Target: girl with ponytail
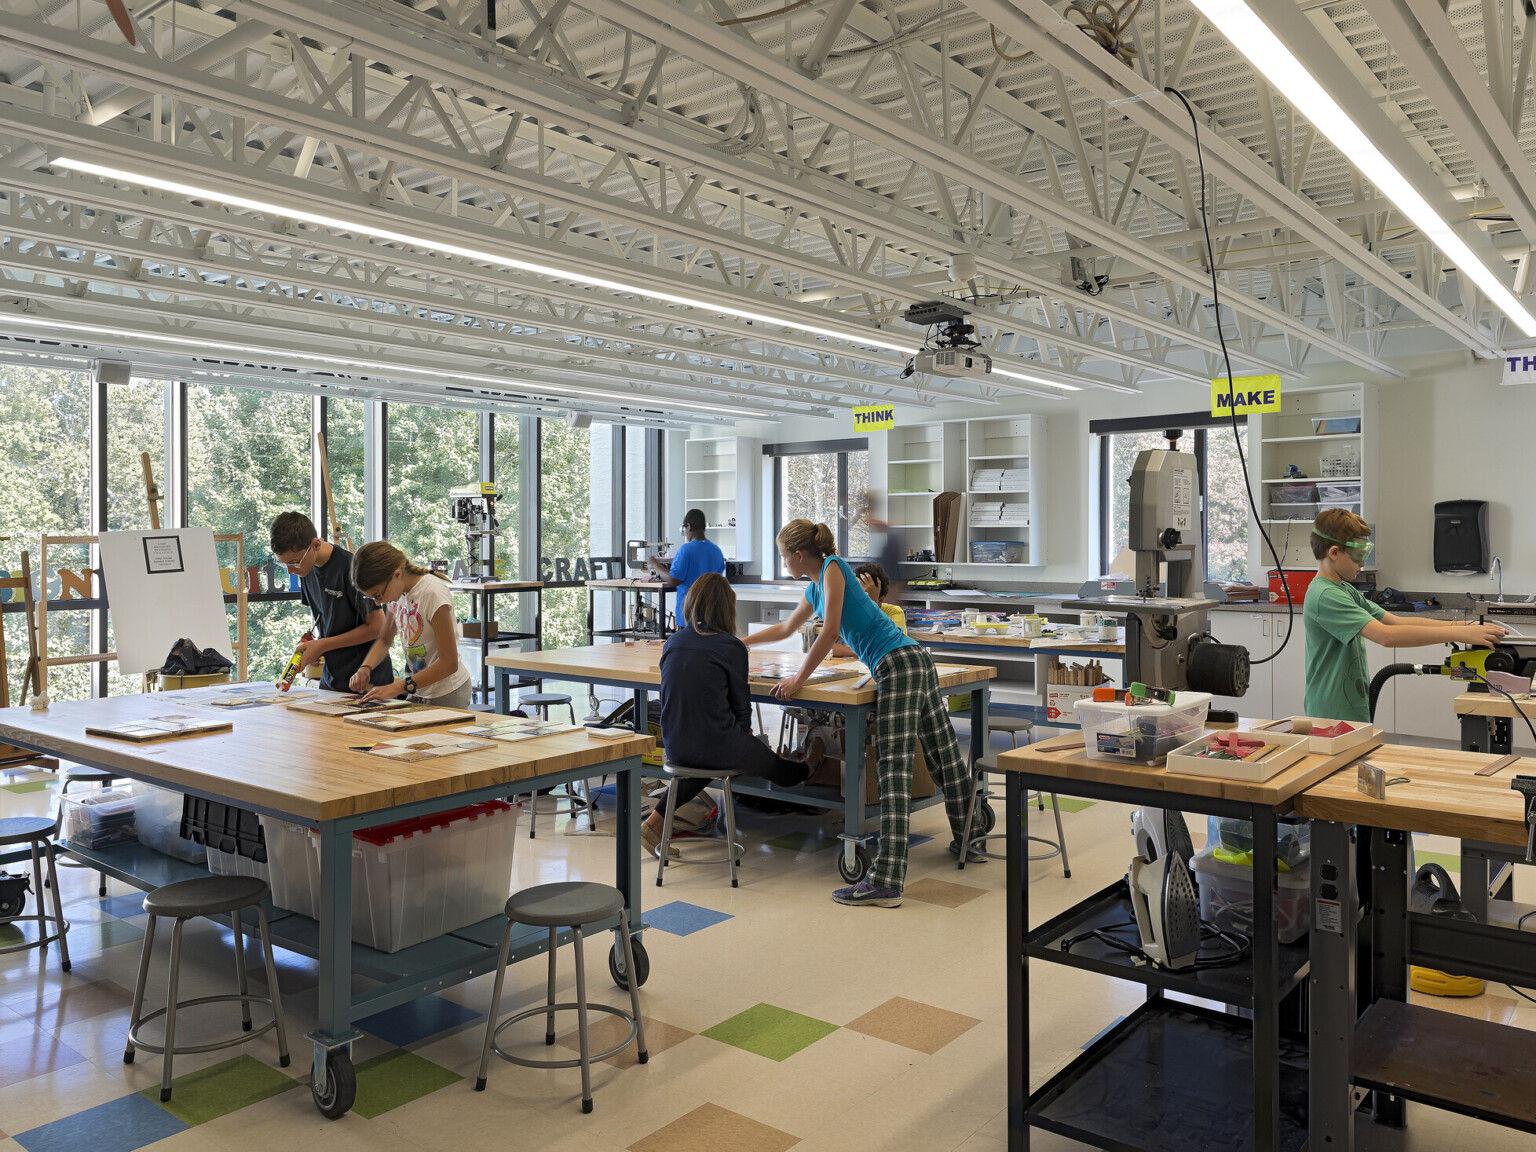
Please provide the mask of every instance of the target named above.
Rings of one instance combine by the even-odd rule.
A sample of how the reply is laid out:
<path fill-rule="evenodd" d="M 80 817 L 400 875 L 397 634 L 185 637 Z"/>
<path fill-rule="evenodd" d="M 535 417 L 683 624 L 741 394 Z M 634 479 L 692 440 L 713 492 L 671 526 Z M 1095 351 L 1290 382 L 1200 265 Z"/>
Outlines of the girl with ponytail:
<path fill-rule="evenodd" d="M 900 630 L 866 593 L 849 564 L 835 553 L 835 540 L 829 526 L 800 519 L 783 526 L 776 539 L 785 568 L 793 576 L 811 579 L 804 599 L 786 621 L 748 636 L 747 645 L 775 642 L 793 636 L 814 612 L 824 624 L 797 674 L 775 685 L 773 694 L 790 701 L 840 638 L 871 671 L 878 694 L 876 722 L 877 770 L 881 808 L 880 850 L 869 873 L 855 885 L 834 891 L 833 899 L 846 905 L 900 906 L 907 865 L 914 749 L 920 740 L 929 771 L 942 788 L 954 838 L 951 851 L 962 851 L 967 807 L 973 786 L 939 687 L 937 671 L 928 652 Z"/>
<path fill-rule="evenodd" d="M 458 626 L 454 618 L 453 603 L 442 576 L 410 561 L 403 552 L 385 540 L 367 543 L 353 556 L 353 582 L 359 590 L 386 610 L 384 626 L 349 685 L 353 691 L 366 693 L 363 700 L 390 699 L 403 695 L 445 707 L 469 707 L 471 696 L 471 676 L 458 658 Z M 384 660 L 397 633 L 404 645 L 405 678 L 370 687 L 371 670 Z"/>

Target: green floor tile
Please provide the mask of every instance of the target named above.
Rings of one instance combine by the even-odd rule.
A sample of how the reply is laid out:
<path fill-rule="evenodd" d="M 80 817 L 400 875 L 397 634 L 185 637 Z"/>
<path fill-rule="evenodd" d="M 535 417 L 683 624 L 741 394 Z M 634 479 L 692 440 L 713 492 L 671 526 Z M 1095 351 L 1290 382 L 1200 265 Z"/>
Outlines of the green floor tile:
<path fill-rule="evenodd" d="M 12 784 L 0 785 L 5 790 L 15 794 L 27 794 L 45 790 L 49 787 L 50 781 L 32 781 Z"/>
<path fill-rule="evenodd" d="M 141 941 L 144 934 L 143 928 L 124 920 L 111 919 L 95 923 L 72 924 L 67 938 L 72 951 L 82 954 L 97 953 L 120 945 Z"/>
<path fill-rule="evenodd" d="M 1461 860 L 1459 855 L 1426 851 L 1415 848 L 1413 856 L 1415 863 L 1419 866 L 1429 863 L 1439 864 L 1449 872 L 1459 872 Z"/>
<path fill-rule="evenodd" d="M 704 1036 L 777 1061 L 782 1061 L 837 1030 L 835 1025 L 764 1003 L 761 1003 L 703 1032 Z"/>
<path fill-rule="evenodd" d="M 1059 810 L 1064 813 L 1077 813 L 1093 806 L 1097 802 L 1067 797 L 1056 797 L 1054 803 L 1059 806 Z M 1047 794 L 1046 801 L 1047 810 L 1053 805 L 1053 798 Z M 1037 806 L 1036 812 L 1040 811 Z"/>
<path fill-rule="evenodd" d="M 196 1126 L 299 1086 L 300 1081 L 247 1055 L 242 1055 L 222 1063 L 175 1078 L 172 1083 L 172 1100 L 160 1102 L 158 1086 L 142 1091 L 141 1095 L 154 1102 L 190 1126 Z"/>
<path fill-rule="evenodd" d="M 8 947 L 22 943 L 26 938 L 23 932 L 13 924 L 0 925 L 0 948 Z"/>
<path fill-rule="evenodd" d="M 824 837 L 818 832 L 799 831 L 766 840 L 768 846 L 794 852 L 818 852 L 834 846 L 837 842 L 836 837 Z"/>
<path fill-rule="evenodd" d="M 357 1097 L 353 1111 L 365 1118 L 370 1119 L 459 1081 L 463 1077 L 401 1048 L 365 1061 L 357 1066 Z"/>

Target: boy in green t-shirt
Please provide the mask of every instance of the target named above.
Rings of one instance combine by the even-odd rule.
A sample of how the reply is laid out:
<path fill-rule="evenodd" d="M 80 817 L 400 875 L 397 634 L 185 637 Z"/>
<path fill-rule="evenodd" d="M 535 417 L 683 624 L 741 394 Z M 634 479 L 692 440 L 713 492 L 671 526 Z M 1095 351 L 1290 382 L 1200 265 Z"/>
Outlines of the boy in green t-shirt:
<path fill-rule="evenodd" d="M 1493 647 L 1506 633 L 1496 624 L 1417 623 L 1385 612 L 1380 606 L 1366 600 L 1350 583 L 1358 574 L 1373 549 L 1370 526 L 1359 516 L 1342 509 L 1326 509 L 1315 518 L 1310 544 L 1318 565 L 1318 577 L 1311 582 L 1304 603 L 1306 692 L 1305 709 L 1310 717 L 1369 723 L 1369 677 L 1364 639 L 1389 648 L 1412 647 L 1441 643 Z"/>

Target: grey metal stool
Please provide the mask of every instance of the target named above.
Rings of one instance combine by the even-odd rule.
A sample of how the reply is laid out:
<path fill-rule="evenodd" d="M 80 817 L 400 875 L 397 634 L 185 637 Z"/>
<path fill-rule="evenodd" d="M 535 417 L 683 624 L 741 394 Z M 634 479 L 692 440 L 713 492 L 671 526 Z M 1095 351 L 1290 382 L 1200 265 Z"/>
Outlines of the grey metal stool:
<path fill-rule="evenodd" d="M 556 800 L 550 814 L 556 816 L 563 814 L 574 816 L 586 812 L 592 830 L 596 830 L 595 816 L 596 810 L 587 780 L 581 780 L 579 784 L 580 796 L 570 793 L 570 786 L 566 785 L 569 800 Z M 569 709 L 571 723 L 576 724 L 572 696 L 568 694 L 537 692 L 519 696 L 518 707 L 532 706 L 538 709 L 542 720 L 549 721 L 549 708 L 555 706 L 565 706 Z M 529 839 L 535 838 L 539 793 L 532 793 L 529 802 Z"/>
<path fill-rule="evenodd" d="M 631 1013 L 605 1004 L 587 1004 L 583 928 L 617 916 L 626 973 L 637 973 L 623 894 L 612 886 L 588 882 L 562 882 L 536 886 L 511 895 L 505 906 L 506 922 L 475 1088 L 476 1092 L 485 1090 L 491 1053 L 517 1065 L 539 1068 L 582 1068 L 583 1113 L 592 1112 L 591 1063 L 608 1059 L 636 1041 L 638 1062 L 649 1062 L 638 992 L 639 978 L 629 979 Z M 524 1010 L 497 1024 L 514 923 L 549 929 L 549 966 L 546 1004 Z M 508 1053 L 497 1046 L 497 1037 L 509 1026 L 537 1015 L 546 1016 L 545 1045 L 555 1045 L 554 1012 L 577 1011 L 580 1056 L 576 1059 L 537 1060 Z M 576 1002 L 555 1003 L 557 935 L 563 926 L 572 929 L 577 992 Z M 596 1056 L 590 1053 L 588 1038 L 588 1011 L 604 1012 L 630 1022 L 630 1031 L 622 1041 Z"/>
<path fill-rule="evenodd" d="M 269 892 L 268 884 L 260 878 L 234 875 L 201 877 L 168 884 L 145 895 L 143 906 L 150 919 L 146 926 L 123 1061 L 133 1064 L 136 1048 L 163 1054 L 161 1102 L 171 1098 L 173 1056 L 211 1051 L 240 1045 L 271 1030 L 276 1031 L 281 1067 L 290 1063 L 268 921 L 262 904 Z M 188 918 L 229 916 L 234 935 L 238 994 L 222 994 L 177 1001 L 183 927 Z M 175 1047 L 176 1014 L 181 1009 L 205 1003 L 240 1002 L 242 1011 L 242 1036 L 194 1046 Z M 141 1016 L 157 920 L 162 917 L 175 919 L 169 962 L 167 1006 Z M 252 907 L 257 910 L 269 997 L 260 997 L 249 994 L 240 911 Z M 138 1033 L 143 1025 L 163 1015 L 167 1017 L 163 1046 L 144 1041 Z M 250 1008 L 252 1002 L 268 1004 L 274 1013 L 271 1021 L 253 1030 Z"/>
<path fill-rule="evenodd" d="M 68 922 L 63 917 L 55 860 L 59 822 L 57 817 L 13 817 L 0 819 L 0 855 L 5 848 L 21 845 L 29 845 L 37 909 L 35 913 L 0 917 L 0 925 L 27 922 L 38 923 L 38 939 L 0 948 L 0 956 L 37 947 L 44 950 L 53 941 L 58 941 L 62 971 L 69 972 L 71 967 L 67 942 Z M 45 855 L 47 859 L 53 911 L 51 916 L 43 911 L 44 878 L 40 858 Z M 50 933 L 47 927 L 54 924 L 54 931 Z"/>
<path fill-rule="evenodd" d="M 102 789 L 109 788 L 122 778 L 106 770 L 79 765 L 72 765 L 64 771 L 60 788 L 60 796 L 67 794 L 72 786 L 96 784 Z M 107 893 L 107 874 L 103 871 L 99 871 L 98 897 L 106 898 Z M 59 867 L 76 868 L 89 868 L 90 864 L 66 859 L 59 861 Z"/>
<path fill-rule="evenodd" d="M 1006 833 L 995 833 L 991 830 L 997 825 L 997 815 L 988 801 L 995 797 L 988 785 L 988 774 L 998 770 L 996 754 L 990 754 L 975 762 L 975 786 L 965 813 L 966 849 L 960 853 L 960 868 L 964 868 L 972 846 L 991 840 L 1005 839 Z M 1061 803 L 1056 794 L 1051 792 L 1051 809 L 1057 823 L 1057 840 L 1042 836 L 1032 836 L 1027 839 L 1050 847 L 1051 851 L 1029 853 L 1030 860 L 1048 860 L 1055 856 L 1061 856 L 1061 876 L 1071 879 L 1072 869 L 1066 856 L 1066 834 L 1061 827 Z M 1030 793 L 1025 795 L 1025 804 L 1035 800 L 1043 812 L 1047 805 L 1043 793 Z M 989 860 L 1006 860 L 1004 852 L 990 852 L 983 848 L 979 852 Z M 971 829 L 975 828 L 978 810 L 982 813 L 981 832 L 971 837 Z M 1033 731 L 1035 726 L 1023 719 L 1030 727 L 1014 731 L 1014 747 L 1018 747 L 1018 731 Z"/>
<path fill-rule="evenodd" d="M 519 696 L 518 703 L 519 707 L 530 706 L 538 708 L 542 719 L 548 722 L 550 706 L 566 706 L 569 710 L 571 723 L 575 725 L 574 709 L 572 698 L 569 694 L 538 692 Z"/>
<path fill-rule="evenodd" d="M 703 769 L 686 767 L 669 761 L 664 763 L 664 770 L 671 779 L 661 839 L 657 850 L 658 864 L 656 884 L 662 886 L 664 869 L 671 864 L 727 864 L 732 888 L 738 887 L 737 864 L 744 852 L 744 845 L 737 841 L 731 781 L 740 775 L 740 771 L 729 769 Z M 674 813 L 676 809 L 677 781 L 682 779 L 720 780 L 722 787 L 722 798 L 720 808 L 726 824 L 725 854 L 719 856 L 691 858 L 686 856 L 670 857 Z"/>

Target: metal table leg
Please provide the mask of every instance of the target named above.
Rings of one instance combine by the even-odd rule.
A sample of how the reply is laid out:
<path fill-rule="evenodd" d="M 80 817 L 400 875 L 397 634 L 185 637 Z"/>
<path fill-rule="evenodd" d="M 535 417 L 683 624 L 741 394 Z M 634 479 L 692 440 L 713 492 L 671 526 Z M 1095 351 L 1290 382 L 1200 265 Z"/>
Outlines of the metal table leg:
<path fill-rule="evenodd" d="M 1275 1152 L 1279 1147 L 1280 1119 L 1279 1073 L 1279 963 L 1276 912 L 1276 820 L 1274 810 L 1264 805 L 1254 805 L 1253 820 L 1254 932 L 1252 950 L 1253 1024 L 1254 1147 L 1260 1152 Z"/>
<path fill-rule="evenodd" d="M 311 1087 L 318 1108 L 333 1118 L 349 1111 L 355 1092 L 355 1078 L 351 1060 L 351 1043 L 363 1035 L 351 1026 L 352 827 L 340 827 L 335 820 L 320 822 L 320 906 L 318 942 L 318 1028 L 307 1035 L 314 1047 Z"/>
<path fill-rule="evenodd" d="M 495 671 L 495 713 L 502 715 L 510 714 L 510 670 L 499 666 Z"/>
<path fill-rule="evenodd" d="M 989 751 L 989 682 L 983 681 L 972 690 L 970 708 L 970 750 L 969 762 L 972 766 Z"/>
<path fill-rule="evenodd" d="M 1408 870 L 1409 837 L 1400 830 L 1371 829 L 1372 986 L 1372 999 L 1406 1001 L 1409 984 L 1409 971 L 1407 954 L 1409 877 Z M 1400 1129 L 1404 1123 L 1404 1100 L 1376 1092 L 1374 1118 L 1378 1124 Z"/>
<path fill-rule="evenodd" d="M 1006 772 L 1005 776 L 1006 894 L 1006 929 L 1007 1101 L 1008 1152 L 1028 1152 L 1031 1140 L 1026 1117 L 1029 1096 L 1029 1014 L 1028 963 L 1024 943 L 1028 922 L 1028 892 L 1026 866 L 1028 808 L 1025 785 L 1020 773 Z"/>
<path fill-rule="evenodd" d="M 1326 821 L 1312 821 L 1311 883 L 1313 916 L 1310 938 L 1309 1091 L 1309 1147 L 1334 1152 L 1352 1152 L 1355 1147 L 1351 1074 L 1355 1024 L 1359 1013 L 1356 974 L 1359 893 L 1356 884 L 1356 851 L 1352 826 Z"/>
<path fill-rule="evenodd" d="M 846 706 L 844 803 L 845 827 L 839 838 L 843 841 L 840 873 L 852 883 L 859 879 L 872 861 L 865 843 L 867 836 L 864 825 L 865 767 L 865 750 L 867 723 L 870 707 L 862 704 Z"/>

